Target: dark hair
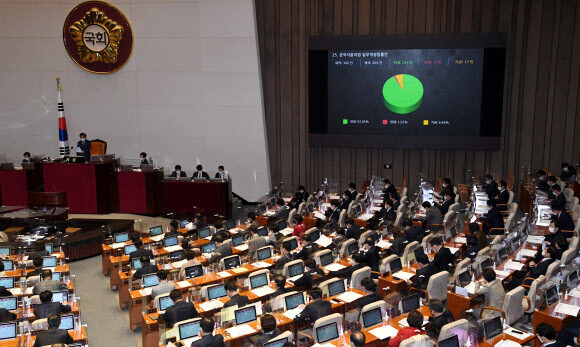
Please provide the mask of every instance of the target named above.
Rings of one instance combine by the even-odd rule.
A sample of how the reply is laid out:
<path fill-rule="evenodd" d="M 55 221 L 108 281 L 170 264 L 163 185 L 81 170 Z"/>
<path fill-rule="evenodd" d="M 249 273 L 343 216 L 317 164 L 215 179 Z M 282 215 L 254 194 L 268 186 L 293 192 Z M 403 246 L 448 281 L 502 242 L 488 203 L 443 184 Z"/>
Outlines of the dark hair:
<path fill-rule="evenodd" d="M 170 227 L 176 229 L 178 228 L 179 224 L 180 223 L 176 220 L 172 220 L 170 223 Z"/>
<path fill-rule="evenodd" d="M 134 244 L 136 248 L 140 248 L 143 247 L 143 241 L 140 239 L 138 239 L 134 241 L 133 244 Z"/>
<path fill-rule="evenodd" d="M 311 295 L 312 299 L 317 300 L 321 298 L 322 298 L 322 290 L 318 287 L 314 287 L 310 292 L 310 297 Z"/>
<path fill-rule="evenodd" d="M 142 152 L 141 151 L 140 156 L 147 157 L 147 153 L 146 152 Z"/>
<path fill-rule="evenodd" d="M 493 180 L 493 176 L 491 174 L 487 174 L 484 176 L 486 180 L 487 179 Z"/>
<path fill-rule="evenodd" d="M 442 313 L 444 310 L 444 306 L 441 300 L 437 299 L 430 299 L 428 303 L 429 308 L 433 311 L 438 313 Z"/>
<path fill-rule="evenodd" d="M 427 201 L 426 201 L 422 203 L 422 205 L 424 208 L 428 208 L 432 207 L 431 203 Z"/>
<path fill-rule="evenodd" d="M 303 217 L 300 215 L 295 215 L 294 218 L 297 223 L 302 223 L 303 221 Z"/>
<path fill-rule="evenodd" d="M 386 184 L 391 184 L 391 181 L 388 179 L 384 179 L 383 182 L 386 186 Z"/>
<path fill-rule="evenodd" d="M 281 198 L 279 198 L 276 200 L 276 204 L 279 206 L 284 206 L 285 204 L 284 200 Z"/>
<path fill-rule="evenodd" d="M 445 178 L 444 177 L 443 182 L 449 185 L 453 184 L 452 183 L 450 179 L 451 178 Z"/>
<path fill-rule="evenodd" d="M 302 240 L 306 242 L 310 242 L 312 239 L 311 235 L 309 234 L 311 233 L 306 233 L 302 235 Z"/>
<path fill-rule="evenodd" d="M 337 206 L 338 208 L 339 204 L 338 200 L 332 200 L 331 202 L 331 206 Z"/>
<path fill-rule="evenodd" d="M 430 245 L 433 246 L 439 246 L 443 245 L 442 237 L 438 236 L 433 238 L 430 241 Z"/>
<path fill-rule="evenodd" d="M 299 185 L 297 188 L 297 190 L 304 190 L 305 191 L 306 190 L 304 186 L 303 185 Z"/>
<path fill-rule="evenodd" d="M 220 169 L 223 170 L 225 169 L 223 165 L 219 165 L 218 168 L 219 171 Z"/>
<path fill-rule="evenodd" d="M 268 333 L 275 330 L 275 329 L 277 325 L 276 320 L 274 316 L 270 314 L 264 314 L 260 319 L 260 324 L 264 332 Z"/>
<path fill-rule="evenodd" d="M 470 223 L 468 227 L 468 228 L 471 233 L 475 233 L 480 231 L 480 227 L 478 223 Z"/>
<path fill-rule="evenodd" d="M 238 289 L 236 283 L 233 281 L 228 281 L 225 285 L 225 287 L 226 291 L 230 291 L 232 292 L 237 290 Z"/>
<path fill-rule="evenodd" d="M 569 165 L 569 163 L 565 162 L 564 161 L 561 165 L 561 167 L 568 167 Z"/>
<path fill-rule="evenodd" d="M 182 299 L 182 294 L 181 290 L 177 289 L 173 289 L 170 293 L 169 296 L 172 301 L 175 302 Z"/>
<path fill-rule="evenodd" d="M 188 260 L 193 260 L 195 257 L 196 256 L 194 251 L 192 250 L 187 250 L 185 253 L 185 258 Z"/>
<path fill-rule="evenodd" d="M 282 246 L 287 252 L 288 250 L 288 252 L 292 250 L 292 245 L 290 241 L 284 241 L 282 242 Z"/>
<path fill-rule="evenodd" d="M 181 165 L 175 165 L 174 169 L 175 167 L 175 170 L 181 170 L 182 166 L 181 168 Z"/>
<path fill-rule="evenodd" d="M 349 183 L 348 187 L 354 189 L 356 189 L 356 184 L 352 182 L 350 183 Z"/>
<path fill-rule="evenodd" d="M 506 188 L 507 188 L 507 182 L 503 180 L 502 179 L 499 183 L 500 186 Z"/>
<path fill-rule="evenodd" d="M 49 328 L 57 328 L 59 327 L 61 322 L 61 318 L 60 314 L 54 313 L 53 313 L 48 316 L 47 321 Z"/>
<path fill-rule="evenodd" d="M 361 280 L 361 284 L 365 289 L 369 291 L 374 292 L 377 286 L 374 282 L 370 277 L 367 277 Z"/>
<path fill-rule="evenodd" d="M 555 176 L 549 176 L 547 179 L 547 180 L 552 182 L 556 182 L 557 180 Z"/>
<path fill-rule="evenodd" d="M 43 263 L 43 259 L 41 258 L 34 258 L 32 262 L 33 262 L 33 266 L 37 268 L 42 267 Z"/>
<path fill-rule="evenodd" d="M 361 264 L 363 262 L 363 258 L 361 254 L 359 253 L 354 253 L 352 256 L 352 258 L 356 263 Z"/>
<path fill-rule="evenodd" d="M 561 189 L 560 185 L 556 184 L 552 186 L 551 189 L 555 190 L 560 192 L 561 190 Z"/>
<path fill-rule="evenodd" d="M 308 267 L 309 269 L 313 269 L 317 268 L 317 264 L 315 260 L 312 258 L 307 258 L 305 262 L 305 267 Z"/>
<path fill-rule="evenodd" d="M 253 222 L 256 218 L 256 213 L 254 211 L 250 211 L 248 214 L 248 219 L 252 220 Z"/>
<path fill-rule="evenodd" d="M 546 252 L 549 253 L 551 258 L 554 258 L 556 255 L 558 251 L 557 250 L 554 246 L 549 246 L 548 248 L 547 246 Z"/>
<path fill-rule="evenodd" d="M 41 292 L 39 296 L 41 302 L 46 303 L 46 302 L 50 302 L 53 296 L 53 294 L 51 291 L 47 290 L 46 290 L 42 292 Z"/>
<path fill-rule="evenodd" d="M 419 263 L 424 264 L 429 264 L 429 259 L 427 255 L 423 253 L 419 253 L 416 257 L 416 261 Z"/>
<path fill-rule="evenodd" d="M 158 278 L 161 280 L 166 280 L 169 274 L 169 271 L 165 270 L 159 270 L 157 273 Z"/>
<path fill-rule="evenodd" d="M 547 338 L 549 340 L 555 340 L 555 330 L 550 324 L 546 323 L 540 323 L 536 328 L 536 334 L 539 336 Z"/>
<path fill-rule="evenodd" d="M 24 152 L 23 156 L 30 156 L 31 155 L 30 152 L 26 151 L 27 152 Z"/>
<path fill-rule="evenodd" d="M 280 275 L 279 275 L 275 277 L 274 281 L 277 287 L 280 288 L 284 288 L 286 284 L 286 278 L 284 276 Z"/>
<path fill-rule="evenodd" d="M 200 322 L 200 327 L 203 332 L 207 334 L 212 333 L 214 329 L 215 323 L 214 319 L 210 317 L 204 317 Z"/>
<path fill-rule="evenodd" d="M 402 225 L 403 227 L 412 226 L 413 224 L 412 220 L 410 218 L 406 218 L 402 221 Z"/>
<path fill-rule="evenodd" d="M 196 168 L 197 172 L 198 171 L 204 170 L 203 169 L 202 165 L 197 165 Z"/>
<path fill-rule="evenodd" d="M 482 275 L 484 279 L 488 282 L 494 281 L 496 279 L 496 275 L 495 271 L 491 268 L 486 268 L 485 270 L 484 268 Z"/>
<path fill-rule="evenodd" d="M 539 170 L 535 173 L 539 176 L 543 176 L 546 175 L 546 172 L 543 170 Z"/>
<path fill-rule="evenodd" d="M 223 243 L 224 241 L 224 237 L 221 235 L 216 235 L 214 239 L 215 242 L 218 243 Z"/>
<path fill-rule="evenodd" d="M 85 136 L 86 138 L 86 133 L 82 132 L 81 132 L 79 136 L 80 137 Z"/>
<path fill-rule="evenodd" d="M 417 310 L 411 310 L 407 318 L 407 322 L 409 326 L 410 327 L 419 329 L 422 327 L 423 323 L 423 315 Z"/>
<path fill-rule="evenodd" d="M 49 269 L 44 269 L 42 272 L 43 279 L 52 279 L 52 271 Z"/>
<path fill-rule="evenodd" d="M 359 330 L 358 330 L 351 333 L 350 338 L 351 343 L 356 347 L 362 347 L 365 345 L 366 339 L 366 338 L 363 332 Z"/>
<path fill-rule="evenodd" d="M 375 242 L 375 239 L 373 237 L 369 236 L 365 238 L 365 243 L 370 246 L 374 246 Z"/>
<path fill-rule="evenodd" d="M 345 219 L 345 223 L 347 224 L 354 225 L 355 223 L 354 219 L 351 217 L 349 217 Z"/>

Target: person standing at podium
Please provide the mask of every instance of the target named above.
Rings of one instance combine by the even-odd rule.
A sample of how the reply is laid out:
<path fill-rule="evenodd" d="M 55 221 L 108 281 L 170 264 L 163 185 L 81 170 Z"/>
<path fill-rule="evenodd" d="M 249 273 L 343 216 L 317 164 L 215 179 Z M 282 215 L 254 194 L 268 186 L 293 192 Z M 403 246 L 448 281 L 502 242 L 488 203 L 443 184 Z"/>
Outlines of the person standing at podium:
<path fill-rule="evenodd" d="M 87 162 L 90 162 L 90 158 L 91 154 L 90 151 L 91 147 L 91 143 L 90 141 L 86 139 L 86 135 L 84 132 L 79 134 L 80 138 L 80 139 L 77 144 L 77 155 L 82 156 L 84 157 Z"/>
<path fill-rule="evenodd" d="M 148 165 L 149 163 L 147 159 L 147 155 L 146 152 L 141 152 L 140 155 L 140 164 L 143 165 Z"/>
<path fill-rule="evenodd" d="M 210 179 L 209 174 L 208 176 L 207 172 L 203 171 L 203 169 L 202 165 L 197 165 L 196 168 L 197 171 L 193 174 L 192 178 L 205 178 L 208 180 Z"/>
<path fill-rule="evenodd" d="M 34 159 L 31 156 L 30 152 L 26 151 L 28 152 L 24 152 L 23 157 L 22 163 L 34 163 Z"/>
<path fill-rule="evenodd" d="M 218 165 L 218 171 L 215 175 L 215 178 L 218 179 L 226 180 L 228 178 L 228 174 L 225 170 L 224 166 L 220 165 L 219 167 Z"/>

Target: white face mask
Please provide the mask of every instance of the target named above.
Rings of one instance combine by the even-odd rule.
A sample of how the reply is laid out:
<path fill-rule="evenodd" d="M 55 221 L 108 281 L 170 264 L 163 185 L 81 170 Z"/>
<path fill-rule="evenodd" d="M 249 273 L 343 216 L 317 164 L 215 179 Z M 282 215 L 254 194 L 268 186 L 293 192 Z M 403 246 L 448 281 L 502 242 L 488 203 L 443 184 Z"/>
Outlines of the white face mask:
<path fill-rule="evenodd" d="M 566 167 L 562 169 L 565 171 L 568 171 L 568 167 Z"/>
<path fill-rule="evenodd" d="M 81 138 L 81 141 L 84 142 L 85 142 L 86 139 L 85 138 Z"/>
<path fill-rule="evenodd" d="M 549 230 L 550 233 L 555 233 L 556 232 L 555 227 L 551 227 L 550 225 Z"/>

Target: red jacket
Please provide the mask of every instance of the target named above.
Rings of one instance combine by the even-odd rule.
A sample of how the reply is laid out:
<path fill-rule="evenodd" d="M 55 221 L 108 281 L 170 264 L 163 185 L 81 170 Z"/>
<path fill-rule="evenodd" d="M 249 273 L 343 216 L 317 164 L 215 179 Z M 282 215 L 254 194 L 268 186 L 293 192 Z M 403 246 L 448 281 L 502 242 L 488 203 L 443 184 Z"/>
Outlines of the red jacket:
<path fill-rule="evenodd" d="M 389 341 L 389 347 L 399 347 L 400 343 L 405 340 L 416 335 L 422 334 L 426 334 L 426 332 L 421 329 L 414 328 L 410 327 L 408 327 L 398 331 L 398 334 Z"/>
<path fill-rule="evenodd" d="M 306 231 L 304 223 L 299 223 L 301 224 L 298 224 L 294 227 L 293 236 L 297 236 L 299 239 L 299 241 L 302 241 L 302 236 L 305 232 Z"/>

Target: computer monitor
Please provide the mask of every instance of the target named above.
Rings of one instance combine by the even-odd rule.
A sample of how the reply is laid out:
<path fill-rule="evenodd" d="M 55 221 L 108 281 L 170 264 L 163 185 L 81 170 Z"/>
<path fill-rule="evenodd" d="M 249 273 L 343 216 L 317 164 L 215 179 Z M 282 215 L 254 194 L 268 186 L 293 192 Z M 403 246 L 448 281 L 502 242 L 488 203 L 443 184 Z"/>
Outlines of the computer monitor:
<path fill-rule="evenodd" d="M 460 347 L 458 335 L 454 335 L 450 337 L 443 340 L 438 343 L 438 347 Z"/>
<path fill-rule="evenodd" d="M 225 221 L 224 225 L 224 229 L 228 231 L 235 228 L 236 226 L 236 221 L 234 219 L 230 219 L 226 221 Z"/>
<path fill-rule="evenodd" d="M 294 277 L 304 273 L 304 267 L 302 262 L 300 262 L 289 266 L 288 269 L 289 277 Z"/>
<path fill-rule="evenodd" d="M 156 226 L 149 228 L 149 235 L 153 237 L 153 236 L 157 236 L 163 234 L 163 229 L 161 225 L 157 226 Z"/>
<path fill-rule="evenodd" d="M 53 244 L 51 243 L 45 243 L 45 250 L 48 251 L 49 254 L 53 254 Z"/>
<path fill-rule="evenodd" d="M 140 259 L 136 258 L 134 258 L 133 257 L 131 266 L 133 270 L 136 270 L 142 267 L 142 265 Z"/>
<path fill-rule="evenodd" d="M 262 237 L 267 237 L 268 235 L 268 229 L 266 227 L 262 226 L 257 229 L 257 234 Z"/>
<path fill-rule="evenodd" d="M 216 249 L 217 248 L 215 242 L 212 242 L 202 245 L 202 253 L 210 253 Z"/>
<path fill-rule="evenodd" d="M 353 254 L 359 250 L 359 247 L 358 242 L 353 242 L 347 246 L 347 252 L 349 256 Z"/>
<path fill-rule="evenodd" d="M 51 279 L 54 281 L 61 281 L 61 272 L 55 271 L 53 271 L 52 274 Z M 42 273 L 40 273 L 39 275 L 41 282 L 44 278 L 44 277 Z"/>
<path fill-rule="evenodd" d="M 244 243 L 244 236 L 242 235 L 237 235 L 232 238 L 232 243 L 233 247 L 236 247 Z"/>
<path fill-rule="evenodd" d="M 317 241 L 320 237 L 320 231 L 317 229 L 309 233 L 310 237 L 312 242 Z"/>
<path fill-rule="evenodd" d="M 198 336 L 200 329 L 200 325 L 201 319 L 199 319 L 194 321 L 186 323 L 183 323 L 179 325 L 179 340 L 183 340 L 191 338 Z"/>
<path fill-rule="evenodd" d="M 293 250 L 297 248 L 298 246 L 298 240 L 297 238 L 293 238 L 291 239 L 290 240 L 291 246 L 291 250 Z"/>
<path fill-rule="evenodd" d="M 42 257 L 43 261 L 42 267 L 45 268 L 49 268 L 56 267 L 57 265 L 57 257 L 55 256 L 44 256 L 46 257 Z"/>
<path fill-rule="evenodd" d="M 224 265 L 224 269 L 227 270 L 239 267 L 241 264 L 241 260 L 240 256 L 236 255 L 235 256 L 231 256 L 223 259 Z"/>
<path fill-rule="evenodd" d="M 174 303 L 170 297 L 168 296 L 163 296 L 159 298 L 159 308 L 161 311 L 165 311 L 168 307 L 170 307 L 174 305 Z"/>
<path fill-rule="evenodd" d="M 484 258 L 480 263 L 480 268 L 481 272 L 486 269 L 491 267 L 492 266 L 491 261 L 489 258 Z"/>
<path fill-rule="evenodd" d="M 267 259 L 272 257 L 272 248 L 270 247 L 264 247 L 257 250 L 257 255 L 258 261 L 263 261 L 261 260 Z"/>
<path fill-rule="evenodd" d="M 13 265 L 13 260 L 7 259 L 5 260 L 1 260 L 1 261 L 4 266 L 4 271 L 9 271 L 13 270 L 14 264 Z"/>
<path fill-rule="evenodd" d="M 424 247 L 422 246 L 420 246 L 414 250 L 414 255 L 416 260 L 420 254 L 424 254 Z"/>
<path fill-rule="evenodd" d="M 51 301 L 54 302 L 58 302 L 62 303 L 66 301 L 68 301 L 68 294 L 69 294 L 68 290 L 65 290 L 61 291 L 54 291 L 53 294 Z"/>
<path fill-rule="evenodd" d="M 181 260 L 185 259 L 185 250 L 183 249 L 179 249 L 181 250 L 178 250 L 170 252 L 168 256 L 170 261 L 173 262 L 181 261 Z"/>
<path fill-rule="evenodd" d="M 208 299 L 211 300 L 219 298 L 224 297 L 228 294 L 226 292 L 225 285 L 223 284 L 219 284 L 207 288 L 208 295 Z"/>
<path fill-rule="evenodd" d="M 497 253 L 497 259 L 498 263 L 502 263 L 506 261 L 507 259 L 507 249 L 504 247 L 503 247 L 499 249 Z"/>
<path fill-rule="evenodd" d="M 391 274 L 393 274 L 397 272 L 402 270 L 402 263 L 400 258 L 398 257 L 396 258 L 390 262 L 389 261 L 389 266 Z"/>
<path fill-rule="evenodd" d="M 501 320 L 499 316 L 484 322 L 483 325 L 484 335 L 486 340 L 490 340 L 499 335 L 503 332 Z"/>
<path fill-rule="evenodd" d="M 344 280 L 340 279 L 335 281 L 328 284 L 327 288 L 329 297 L 332 297 L 340 294 L 345 292 L 346 290 Z"/>
<path fill-rule="evenodd" d="M 0 255 L 9 256 L 11 255 L 11 250 L 10 246 L 0 246 Z"/>
<path fill-rule="evenodd" d="M 129 241 L 129 232 L 122 232 L 114 234 L 114 242 L 117 243 L 125 242 Z"/>
<path fill-rule="evenodd" d="M 124 255 L 129 255 L 133 252 L 137 250 L 136 246 L 134 244 L 131 244 L 124 246 Z"/>
<path fill-rule="evenodd" d="M 407 313 L 413 310 L 421 308 L 420 307 L 420 298 L 418 293 L 416 293 L 403 298 L 401 301 L 402 313 Z"/>
<path fill-rule="evenodd" d="M 157 286 L 159 283 L 159 279 L 157 275 L 158 274 L 148 274 L 143 276 L 141 280 L 143 289 L 144 288 L 148 288 L 150 287 Z"/>
<path fill-rule="evenodd" d="M 203 276 L 203 266 L 200 264 L 196 265 L 190 266 L 184 269 L 185 273 L 185 278 L 187 279 L 199 277 Z"/>
<path fill-rule="evenodd" d="M 309 215 L 310 214 L 314 213 L 315 209 L 315 205 L 312 203 L 311 203 L 307 205 L 307 210 Z"/>
<path fill-rule="evenodd" d="M 74 328 L 74 314 L 64 314 L 62 315 L 61 316 L 61 321 L 59 327 L 59 329 L 68 330 L 73 330 Z"/>
<path fill-rule="evenodd" d="M 8 289 L 14 288 L 14 277 L 0 277 L 0 286 L 2 286 Z"/>
<path fill-rule="evenodd" d="M 10 297 L 4 297 L 0 298 L 0 308 L 3 308 L 9 311 L 13 311 L 17 310 L 18 306 L 18 301 L 17 297 L 13 296 L 8 296 Z"/>
<path fill-rule="evenodd" d="M 304 296 L 302 292 L 299 292 L 294 294 L 286 296 L 284 299 L 285 299 L 286 310 L 290 310 L 295 308 L 301 305 L 305 304 Z"/>
<path fill-rule="evenodd" d="M 550 306 L 554 304 L 559 300 L 558 296 L 558 292 L 557 287 L 555 284 L 547 289 L 544 295 L 545 295 L 545 299 L 547 306 Z"/>
<path fill-rule="evenodd" d="M 208 227 L 197 230 L 199 231 L 198 232 L 198 239 L 202 239 L 211 236 L 211 229 Z"/>
<path fill-rule="evenodd" d="M 320 256 L 319 260 L 320 262 L 320 266 L 323 267 L 328 265 L 334 262 L 334 259 L 331 251 Z"/>
<path fill-rule="evenodd" d="M 355 216 L 359 216 L 362 212 L 362 208 L 360 204 L 356 204 L 354 208 L 355 214 Z"/>
<path fill-rule="evenodd" d="M 331 222 L 327 224 L 327 228 L 332 232 L 333 232 L 337 230 L 339 225 L 338 224 L 337 222 Z"/>
<path fill-rule="evenodd" d="M 269 285 L 268 284 L 268 278 L 267 273 L 264 273 L 250 277 L 250 281 L 251 289 L 254 289 Z"/>
<path fill-rule="evenodd" d="M 17 335 L 17 322 L 10 322 L 8 323 L 1 323 L 0 326 L 0 340 L 16 339 Z"/>
<path fill-rule="evenodd" d="M 465 286 L 470 283 L 471 279 L 471 275 L 469 269 L 465 269 L 465 270 L 458 274 L 458 281 L 461 286 Z"/>
<path fill-rule="evenodd" d="M 333 340 L 338 338 L 338 330 L 337 323 L 333 322 L 326 325 L 321 326 L 316 328 L 316 332 L 317 342 L 320 344 Z"/>
<path fill-rule="evenodd" d="M 276 339 L 274 340 L 276 341 L 264 343 L 262 346 L 265 347 L 283 347 L 288 341 L 289 340 L 288 337 L 284 337 L 286 338 Z"/>
<path fill-rule="evenodd" d="M 367 328 L 373 326 L 377 324 L 382 323 L 382 316 L 380 307 L 377 307 L 373 309 L 365 312 L 363 312 L 362 316 L 363 324 L 364 328 Z"/>
<path fill-rule="evenodd" d="M 450 233 L 450 238 L 453 239 L 457 236 L 457 229 L 455 227 L 451 227 L 449 231 Z"/>
<path fill-rule="evenodd" d="M 276 204 L 276 197 L 271 197 L 268 201 L 268 206 L 271 208 L 275 206 Z"/>
<path fill-rule="evenodd" d="M 579 281 L 578 276 L 578 272 L 574 270 L 569 273 L 567 277 L 567 284 L 569 288 L 573 288 L 577 286 Z"/>
<path fill-rule="evenodd" d="M 247 306 L 237 310 L 235 310 L 235 315 L 236 325 L 240 325 L 243 324 L 257 320 L 256 306 L 252 305 L 251 306 Z"/>
<path fill-rule="evenodd" d="M 180 227 L 181 228 L 185 228 L 189 222 L 189 220 L 187 219 L 182 219 L 182 221 L 181 219 L 179 223 Z"/>
<path fill-rule="evenodd" d="M 163 243 L 164 247 L 168 247 L 173 246 L 178 244 L 178 240 L 177 236 L 170 236 L 172 237 L 167 237 L 163 239 Z"/>
<path fill-rule="evenodd" d="M 279 230 L 283 230 L 287 228 L 288 226 L 287 221 L 285 220 L 281 220 L 277 222 L 277 227 L 278 225 Z"/>

